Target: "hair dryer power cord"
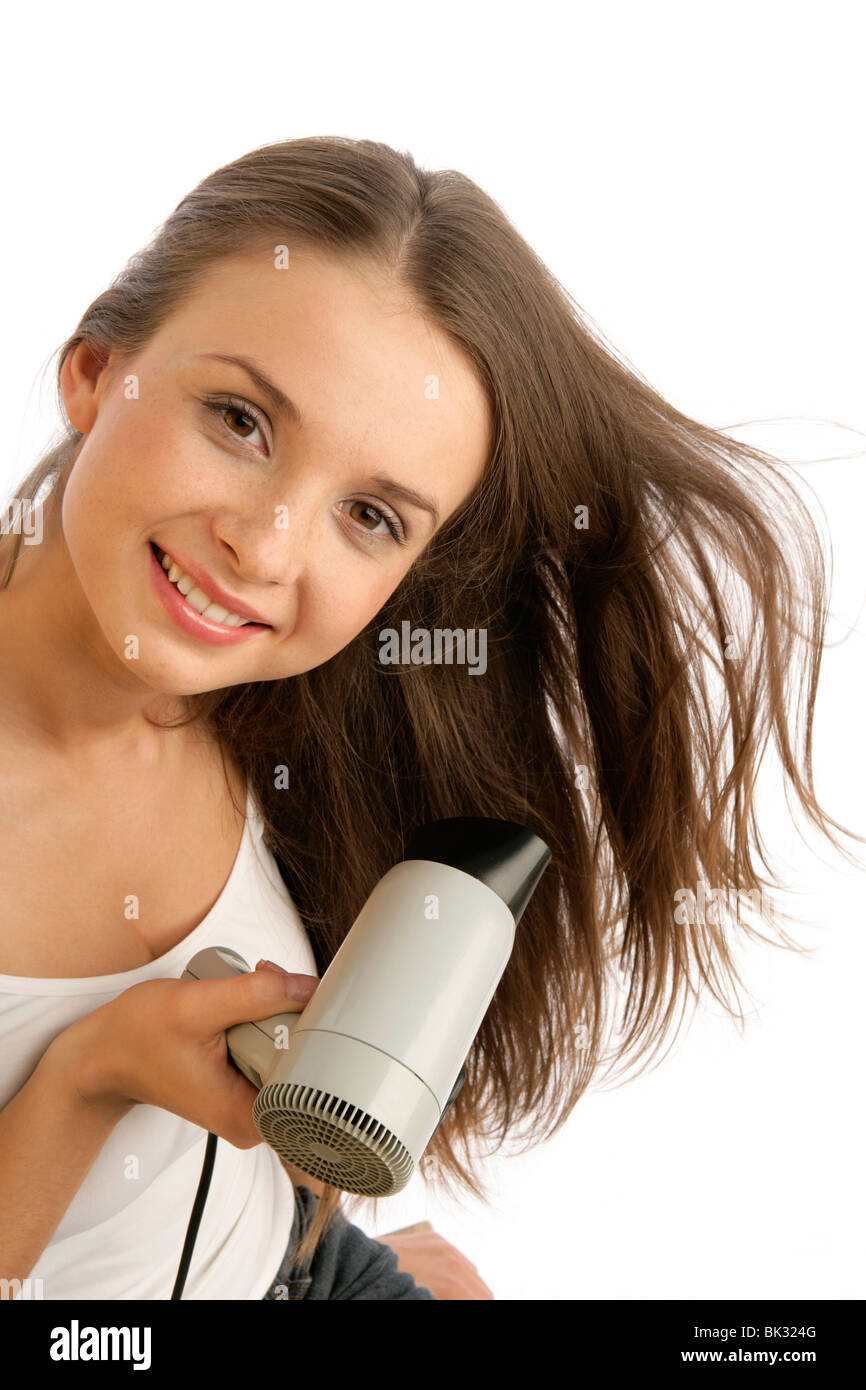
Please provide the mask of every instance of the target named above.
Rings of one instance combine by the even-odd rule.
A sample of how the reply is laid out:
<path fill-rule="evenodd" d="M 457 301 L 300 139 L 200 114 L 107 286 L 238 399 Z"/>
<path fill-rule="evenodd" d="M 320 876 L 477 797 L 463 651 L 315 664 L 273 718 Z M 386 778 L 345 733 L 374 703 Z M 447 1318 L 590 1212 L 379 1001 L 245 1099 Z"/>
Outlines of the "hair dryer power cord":
<path fill-rule="evenodd" d="M 180 1300 L 186 1279 L 211 1180 L 217 1143 L 217 1134 L 208 1132 L 204 1161 L 177 1274 L 171 1300 Z"/>

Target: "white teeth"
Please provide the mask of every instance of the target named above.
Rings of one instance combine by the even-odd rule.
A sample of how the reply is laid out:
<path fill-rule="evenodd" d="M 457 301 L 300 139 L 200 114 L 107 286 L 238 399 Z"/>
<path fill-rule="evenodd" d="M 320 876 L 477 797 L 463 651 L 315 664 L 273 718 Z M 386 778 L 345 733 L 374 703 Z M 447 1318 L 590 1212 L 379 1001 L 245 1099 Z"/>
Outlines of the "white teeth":
<path fill-rule="evenodd" d="M 195 581 L 180 568 L 167 554 L 163 553 L 161 563 L 169 579 L 179 590 L 189 604 L 204 617 L 230 627 L 247 625 L 250 620 L 246 620 L 226 609 L 211 599 L 200 589 L 195 586 Z"/>

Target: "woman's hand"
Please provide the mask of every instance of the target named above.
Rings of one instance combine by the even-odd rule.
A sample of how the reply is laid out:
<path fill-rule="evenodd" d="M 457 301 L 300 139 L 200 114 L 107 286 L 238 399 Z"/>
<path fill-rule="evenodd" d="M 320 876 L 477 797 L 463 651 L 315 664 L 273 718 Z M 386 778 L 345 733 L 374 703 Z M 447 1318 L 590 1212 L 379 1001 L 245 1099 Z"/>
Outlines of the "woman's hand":
<path fill-rule="evenodd" d="M 294 976 L 260 962 L 261 968 L 224 980 L 150 980 L 135 985 L 75 1022 L 56 1037 L 49 1047 L 80 1097 L 96 1110 L 122 1115 L 139 1102 L 159 1107 L 220 1136 L 239 1149 L 249 1149 L 263 1142 L 251 1115 L 258 1092 L 229 1059 L 225 1033 L 233 1024 L 263 1020 L 275 1014 L 301 1012 L 319 983 L 315 976 Z"/>
<path fill-rule="evenodd" d="M 428 1288 L 438 1300 L 494 1300 L 494 1295 L 481 1278 L 476 1268 L 460 1251 L 441 1236 L 431 1230 L 404 1234 L 377 1236 L 376 1240 L 391 1247 L 398 1256 L 398 1268 L 410 1274 L 418 1286 Z"/>

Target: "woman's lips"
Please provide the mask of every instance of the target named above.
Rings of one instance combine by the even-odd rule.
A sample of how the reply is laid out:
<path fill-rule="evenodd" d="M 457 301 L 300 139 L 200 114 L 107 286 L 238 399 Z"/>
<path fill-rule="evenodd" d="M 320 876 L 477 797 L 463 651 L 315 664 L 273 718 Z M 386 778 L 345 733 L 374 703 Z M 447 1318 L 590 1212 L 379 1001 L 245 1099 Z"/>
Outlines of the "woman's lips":
<path fill-rule="evenodd" d="M 202 617 L 186 600 L 168 577 L 156 554 L 153 543 L 148 543 L 149 564 L 152 582 L 164 609 L 180 628 L 187 633 L 215 646 L 235 645 L 250 640 L 256 635 L 272 630 L 267 626 L 252 621 L 243 626 L 232 628 Z"/>
<path fill-rule="evenodd" d="M 222 589 L 214 578 L 194 560 L 183 554 L 163 551 L 155 542 L 151 542 L 157 553 L 157 559 L 161 562 L 166 554 L 185 573 L 193 580 L 195 585 L 214 602 L 246 621 L 256 622 L 264 626 L 271 626 L 259 613 Z"/>

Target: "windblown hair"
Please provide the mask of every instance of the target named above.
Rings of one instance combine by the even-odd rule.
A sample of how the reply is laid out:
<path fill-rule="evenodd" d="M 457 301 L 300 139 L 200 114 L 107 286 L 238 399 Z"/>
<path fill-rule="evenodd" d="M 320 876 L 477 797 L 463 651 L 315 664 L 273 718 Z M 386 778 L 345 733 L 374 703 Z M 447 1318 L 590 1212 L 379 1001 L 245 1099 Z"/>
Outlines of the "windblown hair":
<path fill-rule="evenodd" d="M 817 803 L 812 774 L 812 722 L 827 615 L 826 561 L 815 523 L 777 458 L 679 413 L 615 352 L 487 194 L 456 170 L 423 171 L 407 153 L 367 140 L 322 136 L 263 146 L 218 169 L 196 187 L 90 307 L 60 351 L 56 387 L 67 355 L 85 339 L 101 358 L 139 352 L 222 257 L 303 245 L 379 271 L 468 355 L 490 402 L 494 427 L 491 451 L 477 488 L 437 532 L 379 613 L 348 646 L 316 670 L 187 697 L 185 722 L 199 720 L 243 768 L 265 818 L 266 834 L 324 972 L 379 878 L 398 860 L 417 825 L 443 816 L 490 815 L 526 825 L 548 843 L 553 857 L 518 927 L 513 951 L 466 1062 L 466 1080 L 418 1165 L 423 1178 L 486 1201 L 478 1144 L 525 1138 L 527 1149 L 555 1135 L 592 1081 L 655 1055 L 688 998 L 706 987 L 741 1022 L 735 947 L 742 935 L 805 952 L 776 921 L 777 941 L 749 922 L 678 910 L 705 883 L 727 895 L 772 889 L 754 808 L 754 783 L 766 744 L 774 738 L 785 775 L 814 825 L 844 830 Z M 487 630 L 487 670 L 478 676 L 461 664 L 386 666 L 379 661 L 379 633 L 408 619 L 412 627 Z M 46 486 L 58 503 L 85 436 L 67 423 L 65 432 L 17 489 L 32 499 Z M 344 1194 L 327 1185 L 297 1258 L 310 1261 Z M 8 584 L 22 540 L 16 533 L 3 539 Z"/>

